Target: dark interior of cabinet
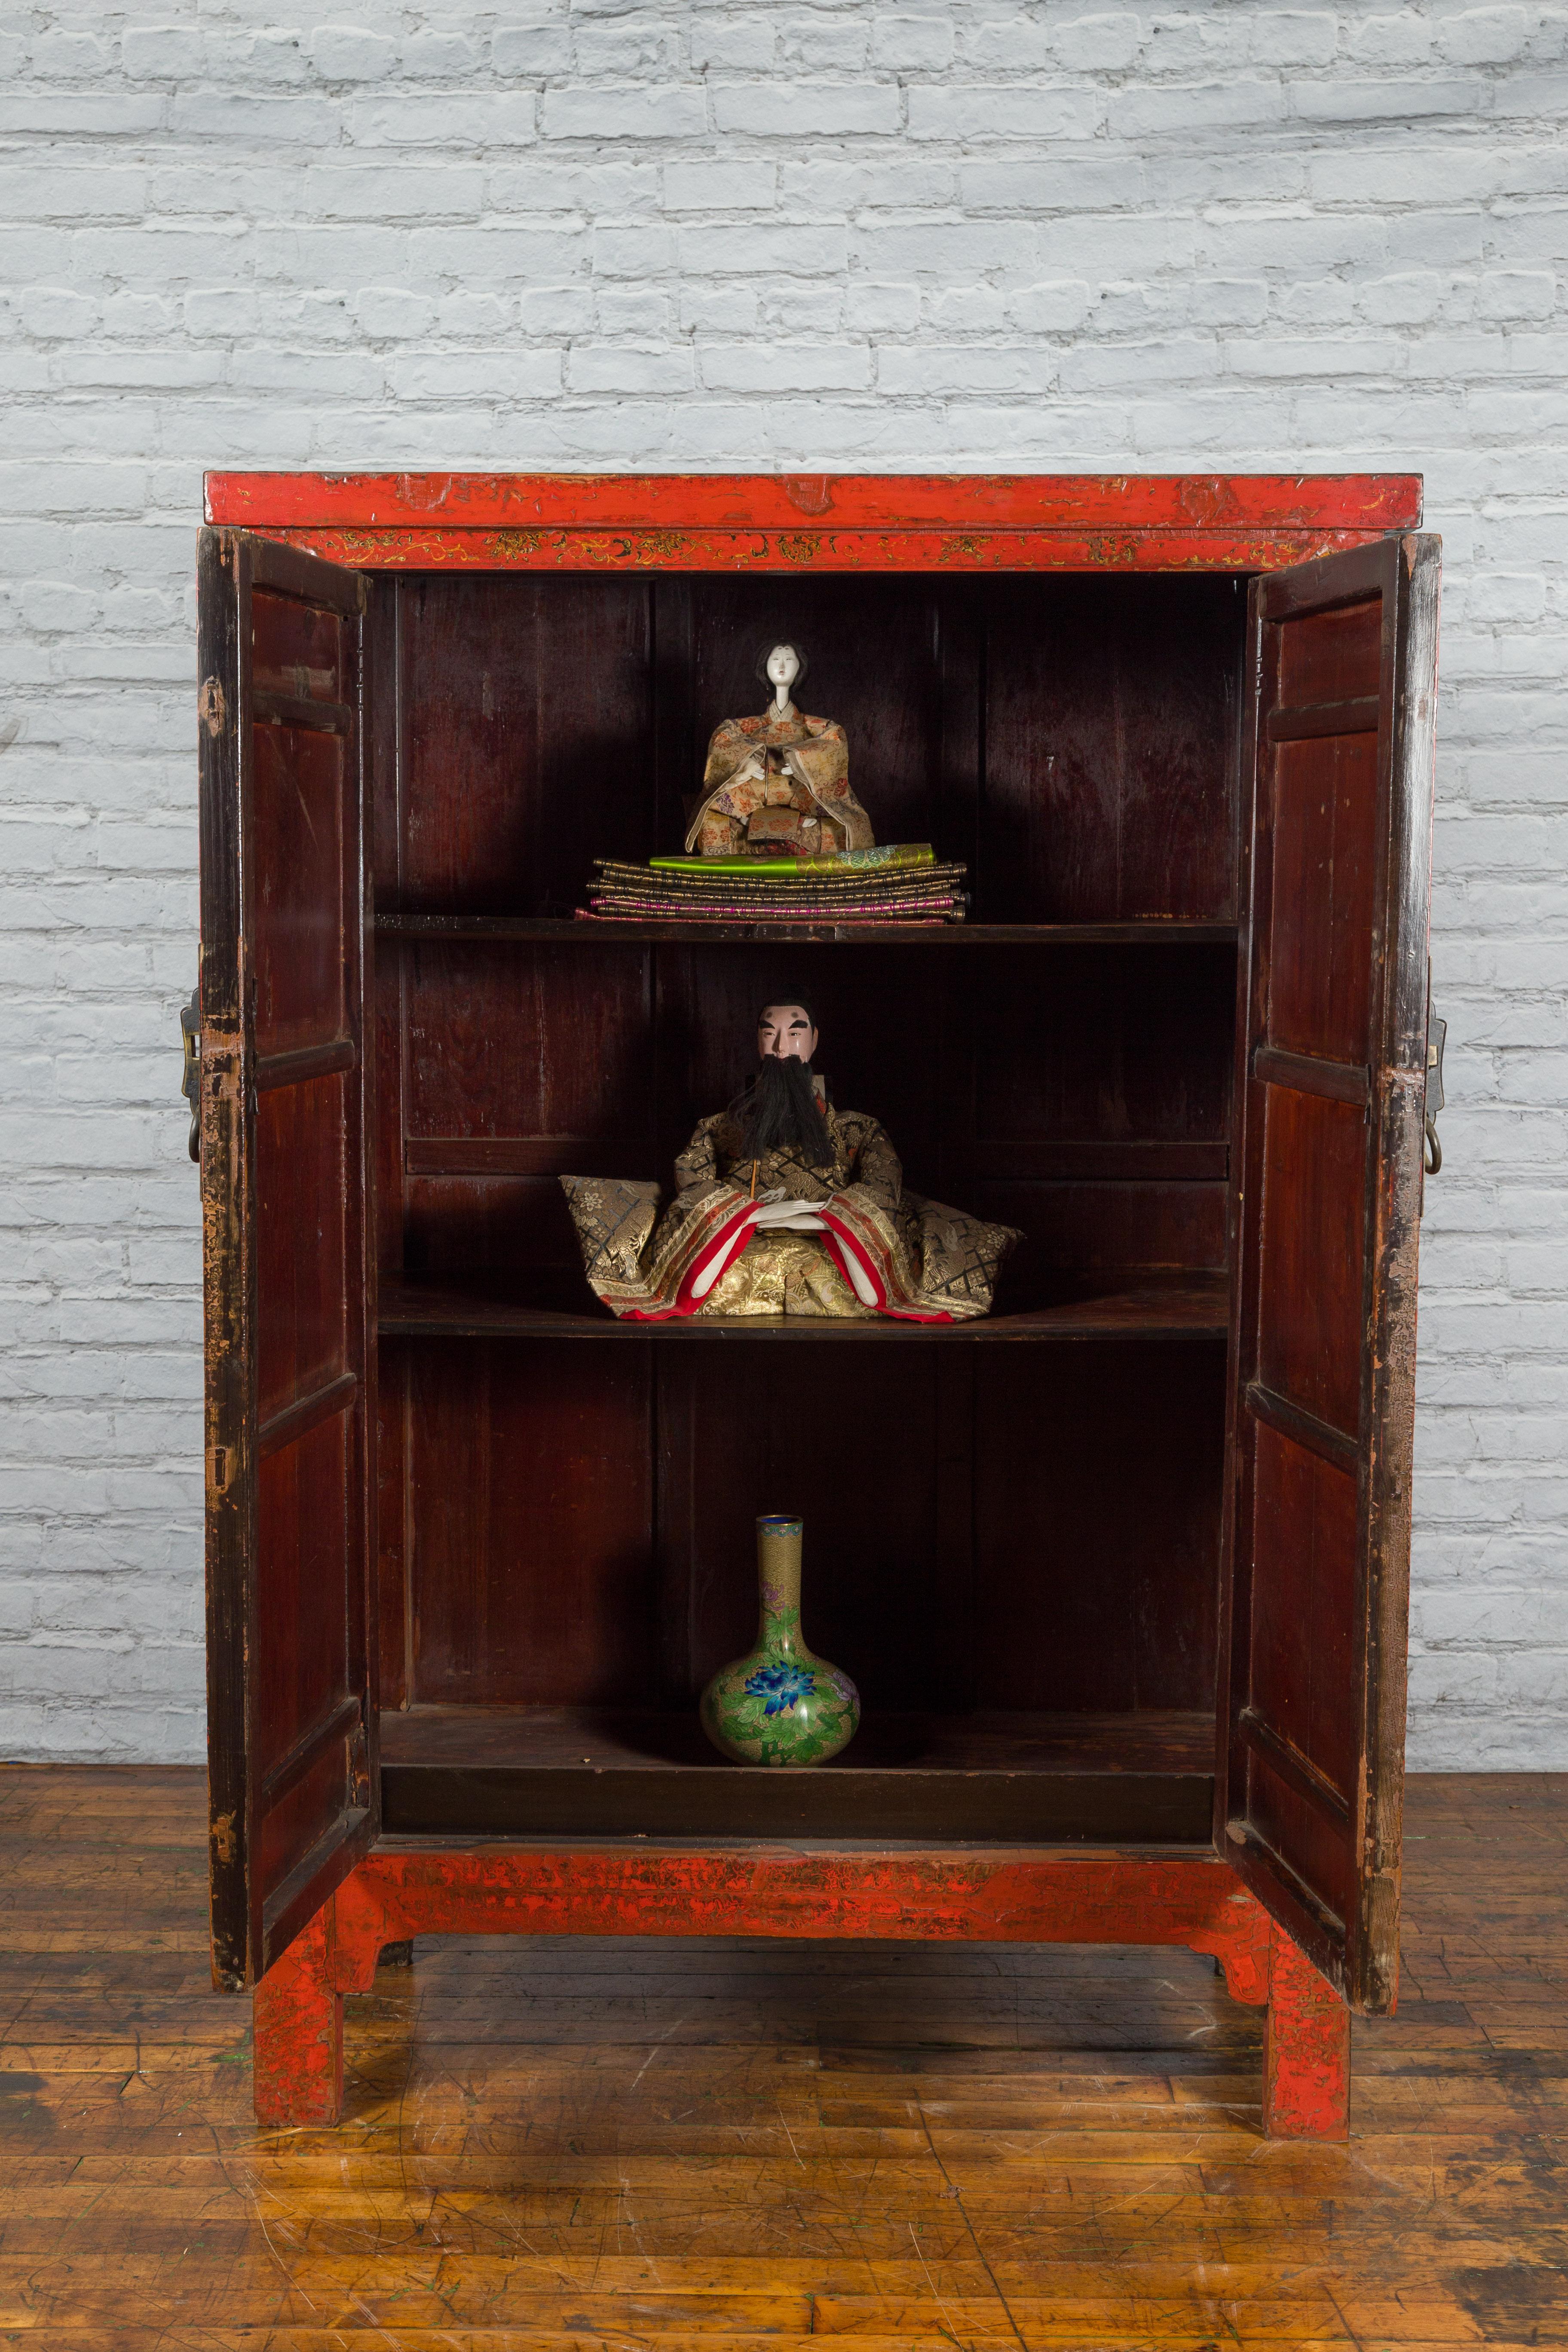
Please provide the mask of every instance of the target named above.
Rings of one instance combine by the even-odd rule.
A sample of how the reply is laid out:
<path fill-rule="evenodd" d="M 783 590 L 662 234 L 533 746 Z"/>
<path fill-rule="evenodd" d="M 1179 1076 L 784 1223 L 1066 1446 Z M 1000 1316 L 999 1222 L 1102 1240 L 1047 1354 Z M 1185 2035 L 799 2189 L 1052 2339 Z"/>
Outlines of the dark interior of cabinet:
<path fill-rule="evenodd" d="M 378 1138 L 382 1745 L 387 1827 L 515 1833 L 1207 1839 L 1212 1775 L 1235 955 L 1237 714 L 1246 598 L 1232 578 L 445 574 L 378 581 L 372 591 Z M 968 1327 L 617 1325 L 588 1293 L 557 1177 L 565 1172 L 656 1176 L 746 1073 L 758 1003 L 804 988 L 816 998 L 835 1099 L 881 1118 L 914 1188 L 1021 1228 L 991 1319 Z M 613 931 L 572 923 L 595 857 L 674 848 L 717 719 L 761 706 L 755 655 L 776 635 L 805 644 L 811 666 L 801 705 L 847 725 L 854 783 L 882 840 L 927 840 L 970 866 L 971 920 L 962 930 L 800 941 Z M 741 1769 L 705 1748 L 693 1711 L 703 1681 L 752 1637 L 754 1517 L 784 1509 L 805 1517 L 807 1637 L 860 1685 L 864 1728 L 835 1765 L 809 1773 Z"/>

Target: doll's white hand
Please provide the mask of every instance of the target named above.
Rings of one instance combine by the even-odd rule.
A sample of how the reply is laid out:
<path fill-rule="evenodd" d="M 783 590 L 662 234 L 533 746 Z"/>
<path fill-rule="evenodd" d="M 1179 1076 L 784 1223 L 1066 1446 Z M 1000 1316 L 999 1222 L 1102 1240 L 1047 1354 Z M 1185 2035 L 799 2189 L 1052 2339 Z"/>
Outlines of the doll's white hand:
<path fill-rule="evenodd" d="M 818 1204 L 808 1201 L 779 1198 L 764 1201 L 752 1222 L 757 1228 L 806 1232 L 826 1230 Z"/>

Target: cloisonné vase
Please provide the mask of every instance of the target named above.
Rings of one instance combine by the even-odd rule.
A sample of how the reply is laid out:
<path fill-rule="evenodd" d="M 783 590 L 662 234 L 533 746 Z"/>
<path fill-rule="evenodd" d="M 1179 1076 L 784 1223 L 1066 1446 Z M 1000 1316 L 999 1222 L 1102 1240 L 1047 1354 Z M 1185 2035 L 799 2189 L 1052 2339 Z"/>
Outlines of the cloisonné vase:
<path fill-rule="evenodd" d="M 707 1735 L 721 1751 L 738 1762 L 755 1765 L 803 1766 L 822 1763 L 840 1752 L 853 1737 L 859 1723 L 859 1696 L 849 1676 L 816 1656 L 803 1640 L 800 1619 L 802 1520 L 766 1515 L 757 1520 L 759 1625 L 755 1647 L 714 1675 L 702 1695 L 700 1717 Z"/>

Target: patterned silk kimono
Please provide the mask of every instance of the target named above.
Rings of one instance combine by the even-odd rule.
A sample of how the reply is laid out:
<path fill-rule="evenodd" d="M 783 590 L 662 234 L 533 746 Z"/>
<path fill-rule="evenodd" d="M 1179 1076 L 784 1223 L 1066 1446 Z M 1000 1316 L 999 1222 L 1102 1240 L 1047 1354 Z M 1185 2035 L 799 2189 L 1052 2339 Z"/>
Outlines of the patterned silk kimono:
<path fill-rule="evenodd" d="M 702 855 L 756 854 L 815 855 L 874 846 L 870 819 L 848 786 L 848 743 L 844 729 L 834 721 L 803 716 L 791 704 L 781 717 L 771 708 L 760 716 L 723 721 L 710 739 L 700 798 L 686 836 L 686 850 Z M 767 776 L 732 782 L 755 752 L 764 755 Z"/>
<path fill-rule="evenodd" d="M 1002 1257 L 1016 1237 L 1013 1229 L 964 1215 L 904 1190 L 899 1158 L 879 1122 L 865 1114 L 824 1108 L 834 1156 L 831 1169 L 810 1167 L 788 1151 L 775 1150 L 756 1162 L 740 1158 L 741 1130 L 728 1111 L 703 1119 L 676 1165 L 677 1196 L 660 1213 L 658 1184 L 605 1177 L 562 1177 L 593 1290 L 620 1318 L 652 1320 L 693 1315 L 842 1317 L 886 1315 L 931 1323 L 973 1318 L 988 1313 Z M 825 1224 L 822 1232 L 754 1229 L 763 1194 L 817 1204 Z"/>

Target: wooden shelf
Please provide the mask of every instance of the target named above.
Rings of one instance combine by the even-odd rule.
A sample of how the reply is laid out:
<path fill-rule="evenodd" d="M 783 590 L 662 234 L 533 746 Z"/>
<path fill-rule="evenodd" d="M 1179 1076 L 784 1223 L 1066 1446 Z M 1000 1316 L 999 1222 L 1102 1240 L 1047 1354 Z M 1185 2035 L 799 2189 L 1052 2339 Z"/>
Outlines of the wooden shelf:
<path fill-rule="evenodd" d="M 685 945 L 752 941 L 932 946 L 972 945 L 1114 946 L 1235 944 L 1237 924 L 1147 918 L 1118 922 L 1021 924 L 961 923 L 821 924 L 604 923 L 552 918 L 435 915 L 383 912 L 374 919 L 377 937 L 432 941 L 489 941 L 499 944 Z"/>
<path fill-rule="evenodd" d="M 732 1765 L 708 1744 L 693 1706 L 673 1711 L 450 1705 L 420 1706 L 381 1716 L 384 1819 L 387 1834 L 789 1836 L 1207 1843 L 1211 1833 L 1215 1723 L 1206 1713 L 1068 1716 L 873 1714 L 841 1757 L 811 1770 Z"/>
<path fill-rule="evenodd" d="M 1109 1338 L 1149 1339 L 1224 1335 L 1228 1324 L 1227 1292 L 1224 1276 L 1194 1275 L 1158 1280 L 958 1324 L 916 1324 L 886 1318 L 847 1320 L 810 1318 L 682 1317 L 658 1323 L 619 1321 L 589 1295 L 584 1281 L 576 1296 L 568 1285 L 550 1297 L 532 1286 L 526 1291 L 500 1273 L 480 1271 L 425 1276 L 381 1275 L 378 1327 L 382 1336 L 503 1339 L 571 1339 L 624 1342 L 652 1337 L 663 1343 L 774 1343 L 796 1339 L 841 1345 L 1018 1343 Z"/>

